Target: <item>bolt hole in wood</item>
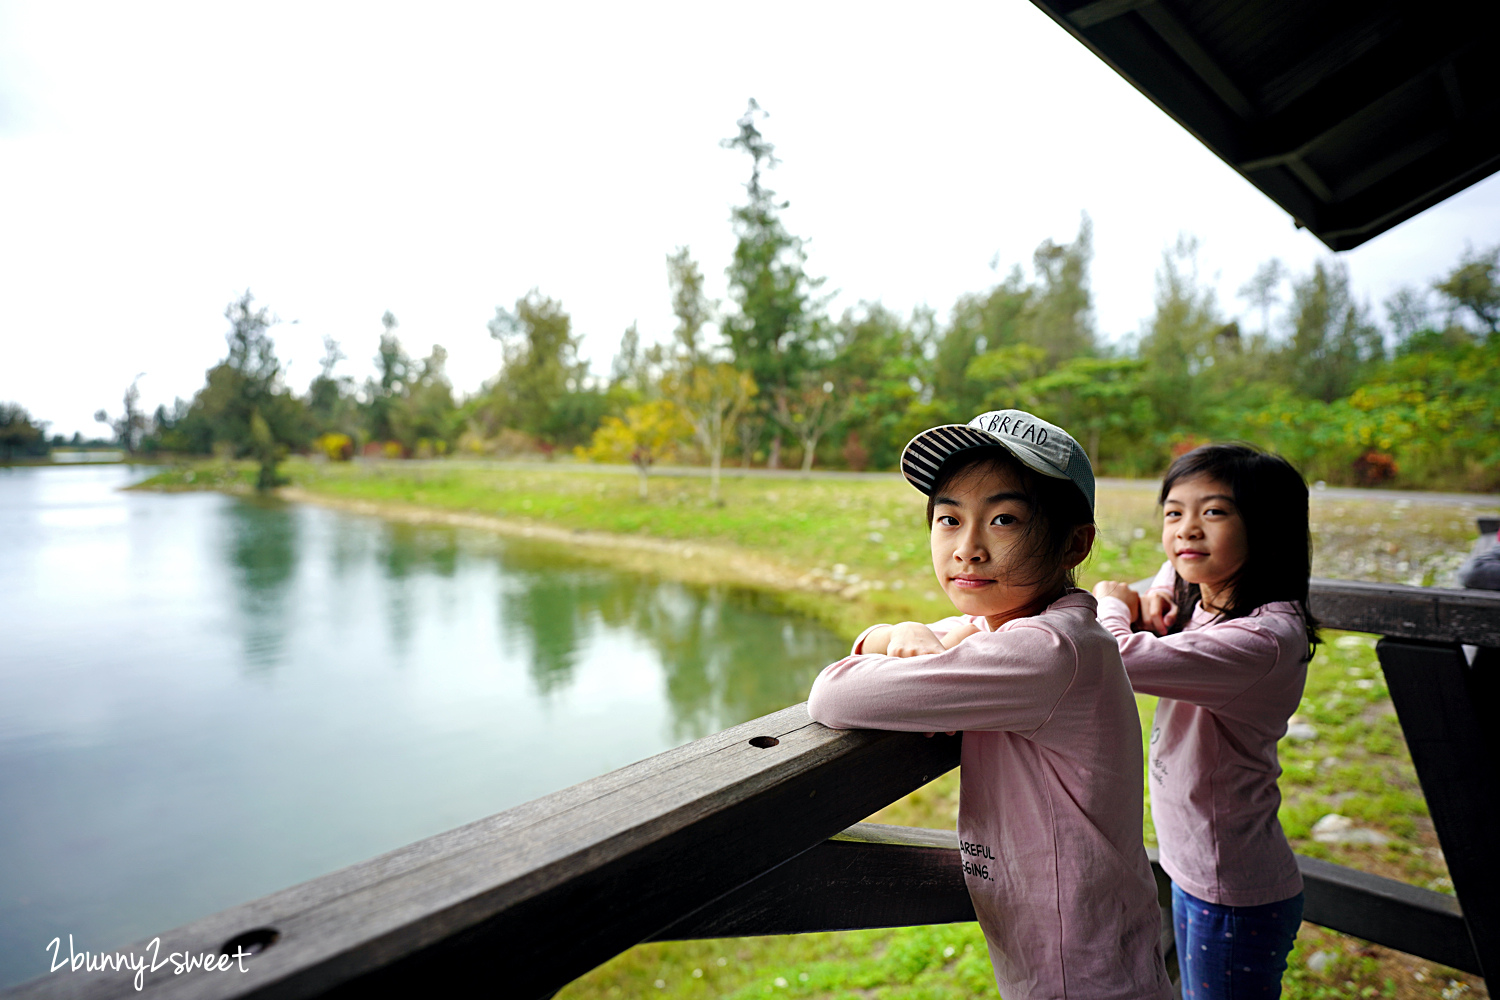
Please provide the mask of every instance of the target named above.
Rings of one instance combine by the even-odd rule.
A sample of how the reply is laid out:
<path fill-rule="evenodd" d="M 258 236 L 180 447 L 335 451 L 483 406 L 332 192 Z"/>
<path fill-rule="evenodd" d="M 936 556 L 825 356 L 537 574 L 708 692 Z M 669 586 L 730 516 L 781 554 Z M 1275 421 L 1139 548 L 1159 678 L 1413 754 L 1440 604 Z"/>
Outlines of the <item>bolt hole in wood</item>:
<path fill-rule="evenodd" d="M 749 740 L 750 745 L 760 748 L 770 748 L 779 745 L 779 739 L 771 736 L 757 736 Z"/>
<path fill-rule="evenodd" d="M 253 955 L 261 953 L 277 942 L 281 935 L 275 928 L 261 927 L 244 932 L 232 938 L 221 947 L 221 954 L 233 955 L 242 948 L 245 955 Z"/>

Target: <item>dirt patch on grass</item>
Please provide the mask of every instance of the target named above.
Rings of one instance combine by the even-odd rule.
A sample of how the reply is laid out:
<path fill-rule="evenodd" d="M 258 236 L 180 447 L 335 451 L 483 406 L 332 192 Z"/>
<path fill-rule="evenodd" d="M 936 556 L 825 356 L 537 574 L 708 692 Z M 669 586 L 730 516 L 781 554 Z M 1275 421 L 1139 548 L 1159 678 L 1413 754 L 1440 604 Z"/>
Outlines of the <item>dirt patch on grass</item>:
<path fill-rule="evenodd" d="M 521 518 L 502 517 L 393 502 L 338 498 L 289 487 L 277 491 L 283 499 L 414 524 L 437 524 L 481 530 L 505 536 L 558 545 L 572 558 L 634 572 L 648 573 L 697 584 L 727 584 L 771 591 L 840 592 L 832 582 L 823 582 L 776 560 L 730 546 L 568 528 Z"/>

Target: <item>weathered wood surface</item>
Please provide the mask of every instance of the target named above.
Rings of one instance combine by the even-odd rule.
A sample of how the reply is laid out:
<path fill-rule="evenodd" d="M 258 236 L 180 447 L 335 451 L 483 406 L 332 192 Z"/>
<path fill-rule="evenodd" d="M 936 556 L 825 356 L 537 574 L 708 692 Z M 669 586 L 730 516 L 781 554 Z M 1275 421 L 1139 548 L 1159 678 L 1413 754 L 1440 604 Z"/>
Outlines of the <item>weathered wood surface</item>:
<path fill-rule="evenodd" d="M 887 927 L 975 920 L 959 859 L 955 832 L 860 823 L 659 932 L 655 940 L 677 940 Z"/>
<path fill-rule="evenodd" d="M 1458 644 L 1431 644 L 1383 638 L 1377 645 L 1377 654 L 1464 915 L 1480 973 L 1500 977 L 1500 815 L 1500 733 L 1496 730 L 1500 705 L 1500 658 L 1493 649 L 1481 650 L 1472 667 Z"/>
<path fill-rule="evenodd" d="M 798 933 L 968 921 L 976 918 L 962 875 L 955 832 L 864 823 L 853 826 L 836 837 L 664 929 L 655 939 L 668 940 Z M 1468 972 L 1480 972 L 1457 899 L 1437 892 L 1300 855 L 1296 858 L 1305 882 L 1307 921 Z M 1155 851 L 1147 850 L 1159 888 L 1159 903 L 1170 910 L 1170 883 L 1158 864 Z M 1170 920 L 1164 924 L 1164 952 L 1171 950 Z"/>
<path fill-rule="evenodd" d="M 1310 587 L 1311 613 L 1326 627 L 1429 642 L 1463 643 L 1476 646 L 1500 647 L 1500 592 L 1415 587 L 1313 578 Z"/>
<path fill-rule="evenodd" d="M 248 971 L 173 975 L 170 966 L 147 976 L 143 993 L 135 993 L 130 973 L 54 972 L 4 994 L 9 997 L 287 998 L 321 996 L 502 994 L 519 998 L 542 997 L 690 912 L 811 848 L 957 764 L 960 738 L 862 731 L 838 732 L 812 723 L 800 704 L 463 827 L 160 935 L 163 951 L 218 952 L 227 941 L 257 927 L 275 928 L 280 940 L 247 962 Z M 775 746 L 750 745 L 758 737 L 773 737 Z M 145 941 L 122 950 L 146 953 Z"/>
<path fill-rule="evenodd" d="M 1477 646 L 1500 647 L 1500 592 L 1434 588 L 1313 578 L 1310 582 L 1310 609 L 1323 627 L 1431 642 L 1457 642 Z M 1152 580 L 1148 578 L 1130 584 L 1137 592 L 1144 593 Z"/>

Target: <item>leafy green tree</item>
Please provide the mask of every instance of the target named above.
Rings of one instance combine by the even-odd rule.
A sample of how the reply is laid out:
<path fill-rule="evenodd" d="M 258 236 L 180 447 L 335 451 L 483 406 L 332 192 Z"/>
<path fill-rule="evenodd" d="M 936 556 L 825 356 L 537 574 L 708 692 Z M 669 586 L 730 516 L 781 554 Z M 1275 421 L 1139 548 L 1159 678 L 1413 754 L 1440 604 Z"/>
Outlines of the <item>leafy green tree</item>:
<path fill-rule="evenodd" d="M 491 336 L 500 341 L 503 349 L 503 367 L 495 387 L 495 394 L 509 425 L 537 434 L 547 420 L 554 399 L 576 387 L 585 370 L 578 358 L 580 339 L 572 333 L 571 319 L 558 302 L 534 289 L 515 303 L 514 311 L 497 308 L 495 317 L 489 325 Z"/>
<path fill-rule="evenodd" d="M 979 355 L 971 360 L 965 372 L 966 384 L 983 387 L 984 394 L 977 406 L 972 407 L 975 411 L 1014 408 L 1023 408 L 1031 403 L 1029 384 L 1049 369 L 1046 352 L 1042 348 L 1026 343 L 1014 343 Z"/>
<path fill-rule="evenodd" d="M 514 310 L 499 308 L 489 326 L 491 335 L 502 343 L 503 369 L 491 385 L 483 411 L 491 426 L 516 428 L 538 439 L 546 449 L 587 439 L 603 414 L 607 403 L 603 394 L 587 385 L 587 364 L 577 356 L 581 338 L 573 333 L 570 318 L 559 303 L 534 289 L 516 302 Z"/>
<path fill-rule="evenodd" d="M 717 304 L 708 298 L 704 289 L 704 278 L 688 247 L 683 245 L 667 257 L 668 275 L 672 298 L 672 310 L 677 321 L 674 336 L 679 351 L 694 363 L 702 363 L 711 351 L 703 341 L 704 329 L 714 320 Z"/>
<path fill-rule="evenodd" d="M 1466 310 L 1481 323 L 1490 336 L 1500 335 L 1500 244 L 1486 252 L 1476 252 L 1471 249 L 1466 250 L 1459 264 L 1444 280 L 1434 283 L 1433 288 L 1449 300 L 1452 311 Z"/>
<path fill-rule="evenodd" d="M 1043 241 L 1032 257 L 1038 285 L 1023 330 L 1024 339 L 1047 352 L 1049 362 L 1055 365 L 1068 358 L 1093 354 L 1096 349 L 1089 278 L 1089 268 L 1092 258 L 1092 222 L 1085 212 L 1076 239 L 1070 244 L 1057 244 L 1050 240 Z"/>
<path fill-rule="evenodd" d="M 134 378 L 125 391 L 123 398 L 123 408 L 121 416 L 117 418 L 111 418 L 106 410 L 100 409 L 95 414 L 95 421 L 109 425 L 117 442 L 128 454 L 134 454 L 138 449 L 138 445 L 147 429 L 147 417 L 138 407 L 139 397 L 138 381 L 145 375 L 141 373 Z"/>
<path fill-rule="evenodd" d="M 1272 258 L 1259 266 L 1251 278 L 1238 290 L 1238 295 L 1260 310 L 1262 319 L 1261 332 L 1263 336 L 1270 336 L 1270 309 L 1281 301 L 1279 290 L 1288 275 L 1285 265 L 1279 258 Z"/>
<path fill-rule="evenodd" d="M 279 482 L 277 466 L 290 447 L 305 446 L 312 434 L 304 403 L 292 396 L 281 383 L 281 369 L 269 331 L 276 321 L 265 307 L 257 308 L 250 290 L 226 307 L 228 356 L 207 373 L 207 384 L 196 396 L 191 410 L 206 424 L 215 447 L 222 446 L 235 456 L 252 457 L 260 464 L 258 488 L 267 490 Z"/>
<path fill-rule="evenodd" d="M 936 338 L 936 324 L 931 310 L 921 306 L 908 321 L 879 303 L 862 302 L 855 309 L 848 309 L 830 329 L 832 358 L 825 370 L 829 380 L 841 388 L 848 401 L 841 420 L 831 433 L 842 442 L 845 460 L 852 466 L 892 467 L 909 437 L 908 411 L 913 403 L 931 394 L 933 344 Z"/>
<path fill-rule="evenodd" d="M 717 503 L 720 493 L 720 472 L 726 443 L 742 420 L 758 391 L 752 375 L 714 357 L 718 353 L 704 341 L 704 330 L 714 317 L 716 306 L 705 294 L 702 274 L 686 246 L 667 257 L 668 279 L 676 325 L 673 332 L 674 349 L 669 357 L 662 351 L 655 356 L 661 367 L 660 389 L 690 429 L 710 466 L 710 499 Z"/>
<path fill-rule="evenodd" d="M 377 376 L 366 380 L 365 390 L 364 417 L 367 434 L 372 441 L 395 441 L 399 437 L 396 425 L 398 418 L 396 412 L 407 390 L 413 362 L 404 350 L 396 333 L 399 323 L 393 313 L 388 310 L 381 317 L 382 332 L 375 361 Z"/>
<path fill-rule="evenodd" d="M 1369 320 L 1366 309 L 1354 301 L 1350 293 L 1347 267 L 1340 261 L 1318 261 L 1307 277 L 1293 284 L 1292 318 L 1293 336 L 1282 353 L 1285 371 L 1291 383 L 1304 395 L 1329 402 L 1351 393 L 1365 365 L 1383 356 L 1383 339 L 1379 331 Z"/>
<path fill-rule="evenodd" d="M 1384 305 L 1389 326 L 1393 335 L 1397 352 L 1401 351 L 1412 338 L 1430 329 L 1432 325 L 1432 311 L 1429 294 L 1426 290 L 1407 285 L 1399 288 L 1385 300 Z"/>
<path fill-rule="evenodd" d="M 1019 265 L 1013 266 L 1004 279 L 985 293 L 961 296 L 954 308 L 950 324 L 937 341 L 933 361 L 933 402 L 951 422 L 965 422 L 996 398 L 1014 398 L 1016 365 L 1037 366 L 1026 378 L 1051 369 L 1070 358 L 1096 353 L 1088 272 L 1092 256 L 1092 222 L 1085 213 L 1076 239 L 1067 245 L 1044 240 L 1033 253 L 1034 283 L 1027 282 Z"/>
<path fill-rule="evenodd" d="M 317 431 L 324 433 L 342 433 L 352 439 L 361 435 L 358 405 L 354 397 L 354 385 L 351 377 L 334 375 L 336 368 L 346 357 L 337 341 L 331 337 L 323 336 L 324 355 L 321 360 L 319 373 L 310 383 L 307 395 L 307 407 Z"/>
<path fill-rule="evenodd" d="M 987 378 L 988 364 L 975 365 L 976 360 L 989 354 L 1008 351 L 1023 343 L 1029 345 L 1028 336 L 1034 293 L 1017 264 L 1010 270 L 1005 279 L 984 293 L 962 295 L 955 305 L 950 322 L 935 343 L 932 378 L 935 399 L 948 407 L 948 419 L 954 422 L 965 422 L 981 409 L 984 400 L 994 388 Z M 1037 347 L 1045 358 L 1047 352 Z"/>
<path fill-rule="evenodd" d="M 142 439 L 141 448 L 147 452 L 169 452 L 191 454 L 206 454 L 212 450 L 213 443 L 212 430 L 200 411 L 194 408 L 190 402 L 177 397 L 170 408 L 163 404 L 158 406 L 150 420 L 148 432 Z"/>
<path fill-rule="evenodd" d="M 1107 434 L 1130 444 L 1138 430 L 1152 425 L 1151 402 L 1139 383 L 1145 362 L 1128 358 L 1074 357 L 1050 372 L 1025 384 L 1022 391 L 1034 401 L 1032 405 L 1080 439 L 1096 469 L 1104 462 L 1101 446 Z"/>
<path fill-rule="evenodd" d="M 1212 288 L 1204 286 L 1199 279 L 1197 263 L 1198 243 L 1192 236 L 1182 235 L 1174 246 L 1164 251 L 1156 277 L 1155 313 L 1139 342 L 1137 356 L 1146 365 L 1143 386 L 1164 429 L 1199 430 L 1205 375 L 1215 363 L 1222 347 L 1221 334 L 1227 329 Z"/>
<path fill-rule="evenodd" d="M 22 454 L 45 454 L 47 449 L 45 437 L 46 422 L 34 422 L 25 408 L 16 403 L 0 402 L 0 461 L 9 463 L 18 452 Z"/>
<path fill-rule="evenodd" d="M 644 398 L 654 381 L 650 349 L 641 348 L 638 326 L 633 321 L 622 334 L 620 345 L 611 363 L 610 388 L 620 398 L 635 402 Z"/>
<path fill-rule="evenodd" d="M 433 453 L 446 454 L 457 429 L 457 408 L 446 372 L 447 351 L 440 345 L 434 344 L 428 356 L 415 363 L 408 363 L 406 369 L 407 378 L 402 383 L 403 393 L 392 410 L 391 423 L 395 438 L 409 452 L 425 457 Z"/>
<path fill-rule="evenodd" d="M 726 148 L 744 151 L 753 161 L 745 204 L 733 209 L 732 220 L 737 243 L 727 271 L 730 297 L 737 309 L 725 319 L 725 329 L 736 366 L 749 372 L 758 386 L 771 397 L 768 406 L 795 387 L 797 373 L 808 367 L 808 355 L 816 314 L 821 304 L 813 295 L 822 282 L 806 275 L 804 240 L 789 233 L 779 215 L 790 203 L 777 200 L 774 192 L 763 184 L 763 172 L 777 166 L 773 144 L 766 140 L 757 126 L 767 115 L 752 98 L 745 113 L 737 122 L 739 134 L 721 144 Z M 773 432 L 769 465 L 779 465 L 780 432 Z"/>

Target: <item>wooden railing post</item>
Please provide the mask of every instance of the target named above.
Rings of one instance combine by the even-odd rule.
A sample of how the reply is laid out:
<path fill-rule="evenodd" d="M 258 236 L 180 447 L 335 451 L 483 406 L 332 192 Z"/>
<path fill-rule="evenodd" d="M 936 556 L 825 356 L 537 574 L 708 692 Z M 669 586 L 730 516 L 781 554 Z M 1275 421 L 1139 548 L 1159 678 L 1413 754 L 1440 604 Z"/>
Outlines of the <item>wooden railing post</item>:
<path fill-rule="evenodd" d="M 1500 976 L 1500 807 L 1500 752 L 1496 751 L 1500 732 L 1500 652 L 1486 648 L 1471 666 L 1460 645 L 1385 638 L 1377 644 L 1378 656 L 1446 861 L 1482 974 Z"/>

